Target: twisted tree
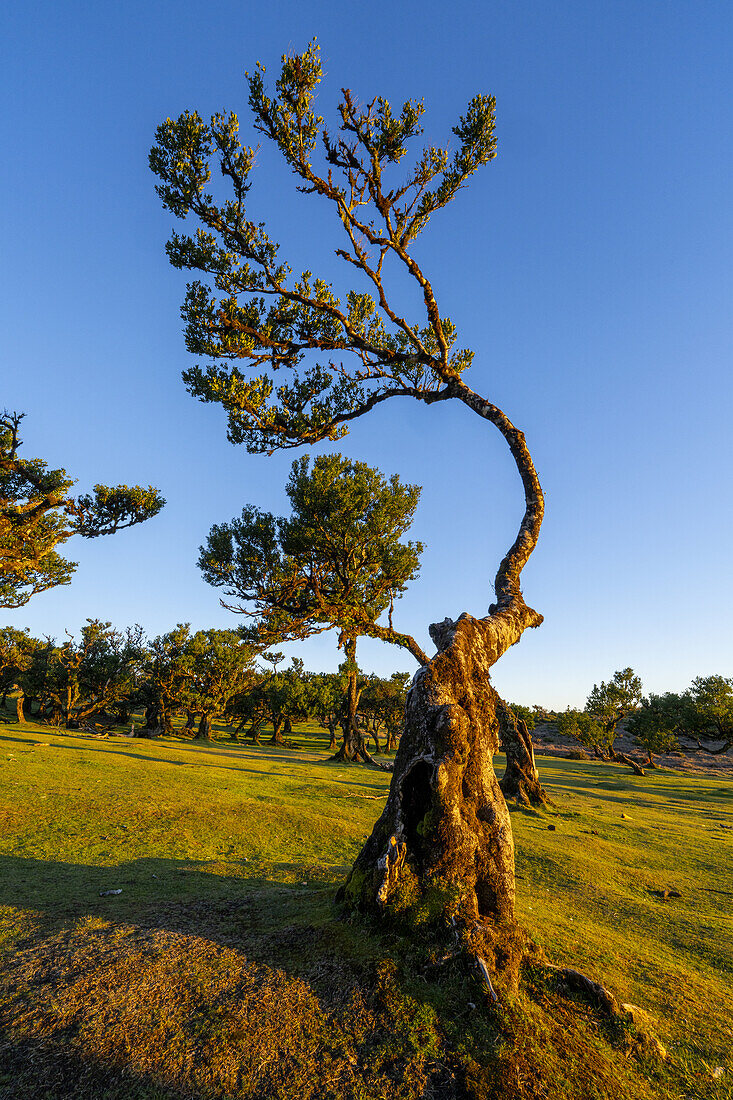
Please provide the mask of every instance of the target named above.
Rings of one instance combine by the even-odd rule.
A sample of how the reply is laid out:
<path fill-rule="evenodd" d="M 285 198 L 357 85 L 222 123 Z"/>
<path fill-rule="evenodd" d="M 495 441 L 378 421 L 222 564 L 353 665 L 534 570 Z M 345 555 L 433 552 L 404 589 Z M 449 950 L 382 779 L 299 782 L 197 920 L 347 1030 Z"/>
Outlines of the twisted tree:
<path fill-rule="evenodd" d="M 457 400 L 501 433 L 516 465 L 524 493 L 524 511 L 517 535 L 495 573 L 495 598 L 485 618 L 462 614 L 429 627 L 437 652 L 416 674 L 407 702 L 406 721 L 386 808 L 357 859 L 343 894 L 352 904 L 382 912 L 404 906 L 405 897 L 439 896 L 431 912 L 461 921 L 494 972 L 516 977 L 519 939 L 515 922 L 513 845 L 509 815 L 491 762 L 498 745 L 497 697 L 489 682 L 491 668 L 527 628 L 539 626 L 543 617 L 523 601 L 519 577 L 536 544 L 543 515 L 543 494 L 524 436 L 501 409 L 471 389 L 463 379 L 474 354 L 458 345 L 456 327 L 440 310 L 432 284 L 413 255 L 412 244 L 437 212 L 451 202 L 473 174 L 496 156 L 495 99 L 477 94 L 454 128 L 455 152 L 427 144 L 406 173 L 400 167 L 409 143 L 421 134 L 422 103 L 408 100 L 397 114 L 381 96 L 361 105 L 349 90 L 343 90 L 336 131 L 329 130 L 314 108 L 322 73 L 315 43 L 302 54 L 284 57 L 274 92 L 268 95 L 262 66 L 247 78 L 255 129 L 274 144 L 297 179 L 299 190 L 331 203 L 345 235 L 337 254 L 367 289 L 352 289 L 342 297 L 309 270 L 295 275 L 262 224 L 249 218 L 245 208 L 256 151 L 240 143 L 236 114 L 215 114 L 208 123 L 192 111 L 159 126 L 150 159 L 164 206 L 182 220 L 192 216 L 199 223 L 192 233 L 173 233 L 166 250 L 173 266 L 201 273 L 189 284 L 182 310 L 188 351 L 214 361 L 183 372 L 189 391 L 202 401 L 220 403 L 227 412 L 229 439 L 259 453 L 342 438 L 352 421 L 392 398 L 409 398 L 427 405 Z M 385 287 L 390 265 L 399 267 L 418 286 L 423 316 L 414 320 L 402 315 Z M 228 193 L 220 202 L 212 194 L 212 164 L 216 164 Z"/>

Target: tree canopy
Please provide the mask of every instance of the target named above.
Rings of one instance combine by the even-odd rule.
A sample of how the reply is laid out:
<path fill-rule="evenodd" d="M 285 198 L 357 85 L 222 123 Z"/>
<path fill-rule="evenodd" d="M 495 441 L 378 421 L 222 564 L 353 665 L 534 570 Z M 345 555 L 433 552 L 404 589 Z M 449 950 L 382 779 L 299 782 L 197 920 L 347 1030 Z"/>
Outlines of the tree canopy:
<path fill-rule="evenodd" d="M 111 487 L 97 484 L 92 494 L 69 495 L 74 482 L 63 469 L 50 469 L 42 459 L 22 459 L 18 453 L 21 443 L 19 432 L 23 414 L 5 412 L 0 417 L 0 607 L 15 608 L 22 606 L 34 595 L 50 588 L 69 583 L 77 564 L 62 557 L 56 549 L 75 534 L 90 538 L 112 533 L 145 521 L 158 513 L 166 503 L 157 489 L 122 485 Z"/>
<path fill-rule="evenodd" d="M 496 156 L 494 97 L 475 95 L 453 129 L 457 148 L 424 146 L 408 171 L 402 166 L 410 144 L 422 134 L 423 102 L 410 99 L 396 113 L 382 96 L 362 106 L 346 88 L 338 108 L 338 130 L 331 132 L 314 106 L 323 71 L 315 40 L 302 54 L 284 55 L 273 97 L 267 93 L 263 65 L 247 76 L 254 129 L 273 143 L 299 181 L 299 190 L 331 202 L 346 237 L 337 252 L 367 291 L 351 289 L 340 298 L 329 283 L 308 270 L 296 275 L 262 224 L 249 218 L 246 208 L 256 150 L 239 142 L 239 118 L 232 112 L 214 114 L 208 123 L 194 110 L 159 125 L 149 159 L 164 206 L 182 221 L 192 215 L 199 225 L 192 233 L 173 232 L 166 249 L 172 266 L 201 273 L 189 284 L 182 311 L 188 351 L 218 361 L 183 371 L 190 392 L 204 402 L 219 402 L 227 412 L 229 438 L 256 453 L 343 437 L 350 422 L 392 397 L 411 397 L 426 404 L 456 398 L 496 426 L 507 441 L 522 478 L 526 507 L 517 538 L 502 562 L 495 580 L 496 611 L 513 612 L 511 629 L 540 625 L 541 617 L 522 601 L 518 577 L 536 543 L 543 515 L 543 496 L 524 438 L 499 408 L 475 394 L 461 379 L 474 354 L 458 346 L 456 327 L 439 309 L 431 283 L 409 250 L 433 215 L 452 201 L 471 176 Z M 384 282 L 390 264 L 403 271 L 418 286 L 424 309 L 422 319 L 409 320 L 392 304 Z M 226 197 L 214 200 L 214 165 L 224 181 Z M 323 166 L 315 167 L 320 144 Z"/>
<path fill-rule="evenodd" d="M 367 465 L 334 454 L 317 456 L 311 465 L 308 455 L 294 462 L 286 489 L 292 508 L 290 517 L 278 517 L 247 505 L 239 518 L 213 527 L 198 560 L 206 580 L 240 602 L 225 605 L 252 617 L 258 639 L 265 644 L 304 638 L 334 627 L 339 630 L 340 644 L 365 634 L 408 648 L 422 665 L 427 659 L 414 639 L 393 629 L 392 607 L 418 572 L 422 543 L 402 540 L 412 520 L 421 490 L 416 486 L 403 484 L 396 475 L 388 479 Z M 385 611 L 390 612 L 387 625 L 376 622 Z"/>

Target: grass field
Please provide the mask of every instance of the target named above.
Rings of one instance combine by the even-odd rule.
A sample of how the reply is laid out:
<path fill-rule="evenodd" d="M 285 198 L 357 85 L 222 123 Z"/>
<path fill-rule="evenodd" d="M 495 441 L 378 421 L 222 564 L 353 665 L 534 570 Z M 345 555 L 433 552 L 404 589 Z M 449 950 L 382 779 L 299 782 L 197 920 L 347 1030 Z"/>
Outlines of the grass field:
<path fill-rule="evenodd" d="M 332 896 L 382 807 L 390 775 L 361 767 L 326 764 L 326 740 L 314 726 L 296 730 L 297 749 L 254 748 L 221 740 L 202 745 L 173 737 L 154 741 L 65 733 L 8 721 L 0 730 L 0 1096 L 11 1098 L 267 1098 L 352 1097 L 357 1100 L 423 1097 L 733 1098 L 733 858 L 733 789 L 729 780 L 661 770 L 639 779 L 615 765 L 541 757 L 542 779 L 555 804 L 542 814 L 514 810 L 520 920 L 550 962 L 575 967 L 608 985 L 620 1000 L 643 1007 L 669 1056 L 666 1062 L 647 1056 L 552 984 L 541 965 L 527 971 L 529 990 L 517 1003 L 490 1010 L 470 976 L 431 969 L 406 940 L 337 913 Z"/>

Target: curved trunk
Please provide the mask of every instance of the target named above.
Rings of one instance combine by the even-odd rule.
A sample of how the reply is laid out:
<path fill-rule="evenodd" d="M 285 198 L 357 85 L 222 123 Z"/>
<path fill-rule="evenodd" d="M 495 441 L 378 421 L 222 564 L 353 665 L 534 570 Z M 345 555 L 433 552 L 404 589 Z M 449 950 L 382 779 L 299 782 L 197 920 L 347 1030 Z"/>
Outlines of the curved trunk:
<path fill-rule="evenodd" d="M 208 713 L 203 713 L 200 720 L 198 729 L 195 740 L 210 740 L 212 724 L 211 717 Z"/>
<path fill-rule="evenodd" d="M 615 761 L 623 764 L 631 768 L 636 775 L 643 776 L 645 775 L 643 768 L 631 757 L 624 753 L 616 753 L 614 756 Z"/>
<path fill-rule="evenodd" d="M 464 928 L 464 943 L 478 961 L 510 988 L 517 983 L 524 941 L 516 923 L 513 841 L 508 811 L 492 763 L 499 744 L 498 696 L 490 684 L 490 669 L 510 646 L 518 642 L 525 628 L 540 626 L 543 617 L 524 604 L 519 577 L 538 539 L 544 509 L 542 492 L 524 437 L 500 410 L 470 390 L 455 376 L 447 383 L 448 396 L 456 397 L 497 427 L 508 443 L 522 480 L 526 507 L 515 541 L 500 564 L 495 580 L 496 603 L 489 606 L 489 617 L 478 620 L 464 612 L 456 622 L 448 619 L 429 628 L 438 653 L 416 673 L 407 701 L 405 730 L 397 753 L 387 804 L 338 895 L 352 905 L 407 918 L 414 905 L 429 896 L 433 927 L 443 928 L 447 919 Z"/>
<path fill-rule="evenodd" d="M 480 942 L 477 949 L 493 971 L 511 984 L 517 979 L 521 940 L 514 917 L 514 850 L 509 814 L 492 763 L 499 744 L 498 696 L 489 682 L 490 669 L 502 653 L 520 637 L 527 617 L 535 615 L 527 610 L 524 616 L 507 610 L 482 621 L 466 615 L 430 628 L 440 652 L 416 674 L 407 701 L 405 730 L 396 756 L 389 796 L 384 810 L 340 892 L 341 899 L 359 907 L 381 910 L 403 911 L 407 898 L 416 900 L 430 891 L 437 920 L 460 919 Z"/>
<path fill-rule="evenodd" d="M 16 698 L 16 712 L 17 722 L 21 723 L 25 721 L 24 714 L 24 696 L 21 692 Z"/>
<path fill-rule="evenodd" d="M 543 806 L 547 804 L 547 797 L 540 783 L 538 771 L 535 762 L 532 740 L 525 722 L 521 719 L 517 720 L 510 707 L 502 700 L 498 700 L 497 713 L 499 724 L 501 745 L 506 755 L 506 767 L 500 785 L 505 798 L 511 798 L 525 805 Z"/>

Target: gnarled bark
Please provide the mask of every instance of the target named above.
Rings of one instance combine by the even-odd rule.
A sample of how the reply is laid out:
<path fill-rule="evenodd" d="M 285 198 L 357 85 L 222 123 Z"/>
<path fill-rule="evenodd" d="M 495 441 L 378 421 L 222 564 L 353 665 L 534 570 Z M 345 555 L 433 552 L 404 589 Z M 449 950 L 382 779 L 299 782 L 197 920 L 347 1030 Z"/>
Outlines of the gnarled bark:
<path fill-rule="evenodd" d="M 539 774 L 535 762 L 532 740 L 526 724 L 522 719 L 517 719 L 511 709 L 503 700 L 499 699 L 497 705 L 497 714 L 500 732 L 500 742 L 506 756 L 506 768 L 500 783 L 501 790 L 506 798 L 511 798 L 525 805 L 540 806 L 547 804 L 547 796 L 540 783 Z"/>
<path fill-rule="evenodd" d="M 614 753 L 614 760 L 631 768 L 636 775 L 643 776 L 645 775 L 643 768 L 631 757 L 627 754 L 623 753 Z"/>
<path fill-rule="evenodd" d="M 456 621 L 448 619 L 429 628 L 438 653 L 417 672 L 407 699 L 405 731 L 395 758 L 394 773 L 386 805 L 339 895 L 350 904 L 380 912 L 408 910 L 413 899 L 432 896 L 431 914 L 442 923 L 447 918 L 465 926 L 472 953 L 510 985 L 517 981 L 521 940 L 515 918 L 514 850 L 509 813 L 492 764 L 499 742 L 498 696 L 490 683 L 490 669 L 527 628 L 539 626 L 543 617 L 525 604 L 520 587 L 520 574 L 536 544 L 543 515 L 543 494 L 524 438 L 503 413 L 455 378 L 448 381 L 448 392 L 498 427 L 507 442 L 523 482 L 526 507 L 516 539 L 500 564 L 494 583 L 496 598 L 487 618 L 477 619 L 465 613 Z"/>
<path fill-rule="evenodd" d="M 405 730 L 395 760 L 394 773 L 387 804 L 340 894 L 350 904 L 383 912 L 404 907 L 405 893 L 441 892 L 440 916 L 458 918 L 471 928 L 494 929 L 492 944 L 483 943 L 480 953 L 490 959 L 493 946 L 494 971 L 516 972 L 517 933 L 514 915 L 514 849 L 509 815 L 492 763 L 499 746 L 498 695 L 489 683 L 490 669 L 502 653 L 520 637 L 525 625 L 533 625 L 538 616 L 525 607 L 523 613 L 503 611 L 480 621 L 464 613 L 456 623 L 449 620 L 430 628 L 439 653 L 416 674 L 407 701 Z"/>
<path fill-rule="evenodd" d="M 211 739 L 212 723 L 211 715 L 205 712 L 203 712 L 200 719 L 198 730 L 194 739 L 207 741 Z"/>

